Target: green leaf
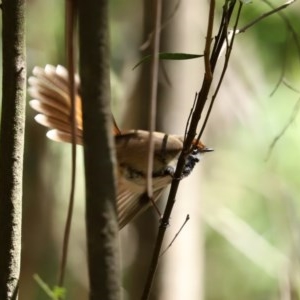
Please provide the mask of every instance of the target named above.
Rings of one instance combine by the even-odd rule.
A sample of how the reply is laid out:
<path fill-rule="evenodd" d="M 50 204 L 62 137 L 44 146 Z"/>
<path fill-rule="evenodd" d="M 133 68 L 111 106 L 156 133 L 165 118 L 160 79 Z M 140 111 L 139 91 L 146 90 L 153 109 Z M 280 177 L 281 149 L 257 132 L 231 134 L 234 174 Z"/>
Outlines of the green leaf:
<path fill-rule="evenodd" d="M 45 293 L 50 299 L 55 300 L 65 299 L 66 290 L 65 288 L 56 286 L 52 290 L 49 286 L 38 274 L 34 274 L 33 277 L 35 281 L 36 281 L 38 285 Z"/>
<path fill-rule="evenodd" d="M 203 55 L 198 54 L 180 53 L 167 53 L 163 52 L 158 54 L 160 60 L 186 60 L 198 58 L 205 56 Z M 144 57 L 133 67 L 133 70 L 139 66 L 141 64 L 148 61 L 152 58 L 152 55 L 148 55 Z"/>
<path fill-rule="evenodd" d="M 58 286 L 54 286 L 53 291 L 54 294 L 57 299 L 65 299 L 66 291 L 66 289 L 62 287 Z"/>

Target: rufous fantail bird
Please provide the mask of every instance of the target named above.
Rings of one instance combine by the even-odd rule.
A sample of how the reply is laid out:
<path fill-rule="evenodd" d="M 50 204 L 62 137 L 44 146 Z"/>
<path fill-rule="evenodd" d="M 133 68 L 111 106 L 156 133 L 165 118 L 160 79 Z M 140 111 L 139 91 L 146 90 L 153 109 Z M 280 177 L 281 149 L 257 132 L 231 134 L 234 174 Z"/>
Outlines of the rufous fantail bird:
<path fill-rule="evenodd" d="M 146 187 L 148 162 L 147 159 L 149 136 L 150 132 L 142 130 L 136 130 L 120 131 L 114 120 L 114 126 L 112 131 L 114 135 L 118 169 L 117 188 L 117 207 L 119 227 L 121 229 L 136 216 L 142 212 L 151 205 L 151 201 L 147 198 Z M 69 86 L 68 71 L 62 66 L 55 67 L 48 64 L 44 69 L 39 67 L 33 68 L 33 75 L 29 79 L 29 95 L 35 99 L 30 101 L 30 106 L 39 113 L 35 118 L 37 122 L 51 129 L 47 133 L 47 137 L 55 141 L 72 143 L 71 124 L 71 105 L 69 91 Z M 172 181 L 179 155 L 183 147 L 183 137 L 159 132 L 153 132 L 154 146 L 153 177 L 153 200 L 157 201 L 163 191 Z M 194 140 L 194 150 L 187 156 L 185 165 L 182 176 L 185 177 L 189 175 L 202 154 L 213 150 Z M 83 130 L 81 100 L 79 91 L 80 83 L 78 75 L 75 75 L 76 97 L 75 96 L 77 134 L 76 139 L 77 143 L 83 145 Z"/>

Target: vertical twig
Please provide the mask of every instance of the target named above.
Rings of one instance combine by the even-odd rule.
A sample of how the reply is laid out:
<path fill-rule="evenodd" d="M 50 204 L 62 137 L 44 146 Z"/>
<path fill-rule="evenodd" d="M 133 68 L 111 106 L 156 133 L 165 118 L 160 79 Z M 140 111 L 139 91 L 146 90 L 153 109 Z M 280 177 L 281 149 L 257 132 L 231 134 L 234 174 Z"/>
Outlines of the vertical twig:
<path fill-rule="evenodd" d="M 225 1 L 225 3 L 223 6 L 223 11 L 221 21 L 220 28 L 216 37 L 215 38 L 215 42 L 211 53 L 211 57 L 210 59 L 212 72 L 214 72 L 220 54 L 225 41 L 227 39 L 228 33 L 227 31 L 228 29 L 229 22 L 232 16 L 235 6 L 236 2 L 235 0 L 233 1 Z"/>
<path fill-rule="evenodd" d="M 116 196 L 115 189 L 115 160 L 112 130 L 112 119 L 110 109 L 109 59 L 108 34 L 108 0 L 96 0 L 90 1 L 78 0 L 79 24 L 80 72 L 82 93 L 84 153 L 86 188 L 86 219 L 88 262 L 90 293 L 89 300 L 120 300 L 120 271 L 118 237 L 119 230 L 115 200 Z"/>
<path fill-rule="evenodd" d="M 23 162 L 24 138 L 25 104 L 25 82 L 26 74 L 25 51 L 25 32 L 24 28 L 25 14 L 25 0 L 3 0 L 2 3 L 2 28 L 3 74 L 2 85 L 3 89 L 0 143 L 0 255 L 0 299 L 17 299 L 18 295 L 20 268 L 21 242 L 22 200 L 22 184 Z"/>
<path fill-rule="evenodd" d="M 216 88 L 214 92 L 203 123 L 199 134 L 197 138 L 199 141 L 204 131 L 211 112 L 216 98 L 221 87 L 228 65 L 236 34 L 235 33 L 237 30 L 238 23 L 240 18 L 241 11 L 243 6 L 243 2 L 239 2 L 239 5 L 235 21 L 235 23 L 232 30 L 232 35 L 229 41 L 229 45 L 228 42 L 228 37 L 227 37 L 223 40 L 223 44 L 226 43 L 226 48 L 225 59 L 222 71 Z M 224 23 L 224 24 L 226 28 L 226 32 L 228 32 L 228 24 Z"/>
<path fill-rule="evenodd" d="M 72 217 L 74 204 L 74 200 L 76 177 L 76 116 L 75 93 L 75 82 L 74 77 L 75 69 L 74 65 L 75 57 L 74 45 L 76 9 L 76 5 L 75 1 L 71 0 L 66 0 L 65 5 L 65 17 L 66 23 L 65 27 L 66 51 L 67 63 L 69 75 L 69 90 L 71 105 L 71 114 L 72 126 L 71 130 L 72 134 L 72 150 L 71 161 L 72 165 L 71 176 L 71 186 L 68 210 L 63 240 L 63 245 L 61 262 L 60 266 L 58 282 L 58 286 L 62 287 L 64 283 L 68 251 L 69 240 L 71 227 Z"/>
<path fill-rule="evenodd" d="M 214 19 L 215 5 L 215 1 L 211 1 L 211 4 L 209 10 L 208 23 L 207 30 L 205 47 L 204 52 L 205 72 L 205 76 L 207 76 L 210 80 L 212 77 L 212 73 L 210 61 L 210 53 L 212 38 L 213 27 Z"/>
<path fill-rule="evenodd" d="M 162 4 L 161 0 L 156 0 L 155 20 L 154 37 L 153 41 L 152 58 L 152 73 L 151 84 L 150 107 L 150 114 L 149 129 L 150 133 L 149 137 L 148 156 L 147 181 L 147 192 L 149 199 L 153 198 L 152 176 L 153 170 L 154 148 L 153 131 L 155 131 L 156 116 L 157 98 L 158 75 L 159 67 L 159 58 L 158 53 L 159 55 L 160 41 L 160 31 L 162 11 Z"/>

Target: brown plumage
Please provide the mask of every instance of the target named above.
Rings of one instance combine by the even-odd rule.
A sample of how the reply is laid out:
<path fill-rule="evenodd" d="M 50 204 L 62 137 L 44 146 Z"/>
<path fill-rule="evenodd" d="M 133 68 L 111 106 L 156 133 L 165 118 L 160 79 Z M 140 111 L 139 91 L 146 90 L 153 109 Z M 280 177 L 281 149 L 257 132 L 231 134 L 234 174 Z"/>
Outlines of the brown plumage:
<path fill-rule="evenodd" d="M 149 136 L 149 132 L 141 130 L 133 130 L 121 132 L 114 121 L 114 125 L 112 132 L 115 136 L 115 142 L 118 165 L 117 200 L 117 207 L 120 230 L 122 228 L 136 216 L 150 206 L 151 202 L 147 199 L 146 192 L 147 156 Z M 71 125 L 70 118 L 71 106 L 69 94 L 68 79 L 68 72 L 64 67 L 47 65 L 44 69 L 39 67 L 33 68 L 33 76 L 29 78 L 29 93 L 34 99 L 30 101 L 30 106 L 39 113 L 35 118 L 35 121 L 51 129 L 47 132 L 47 137 L 55 141 L 64 142 L 71 142 Z M 157 132 L 153 132 L 154 146 L 153 185 L 153 200 L 156 201 L 165 187 L 171 183 L 173 174 L 175 170 L 178 158 L 183 146 L 183 138 L 178 136 Z M 83 129 L 82 124 L 82 119 L 81 98 L 79 94 L 79 78 L 76 74 L 75 80 L 76 94 L 76 113 L 77 133 L 76 140 L 78 144 L 83 145 L 83 140 L 82 133 Z M 212 151 L 199 142 L 196 144 L 196 152 L 188 156 L 184 172 L 184 176 L 189 175 L 195 164 L 199 160 L 196 156 L 203 152 Z"/>

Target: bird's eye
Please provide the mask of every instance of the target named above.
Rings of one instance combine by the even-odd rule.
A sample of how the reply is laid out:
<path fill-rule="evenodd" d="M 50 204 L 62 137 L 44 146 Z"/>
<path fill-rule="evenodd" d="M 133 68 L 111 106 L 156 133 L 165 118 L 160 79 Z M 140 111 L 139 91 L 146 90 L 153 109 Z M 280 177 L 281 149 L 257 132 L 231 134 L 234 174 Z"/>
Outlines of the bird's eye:
<path fill-rule="evenodd" d="M 192 153 L 193 155 L 197 155 L 199 152 L 199 150 L 197 149 L 193 149 Z"/>

